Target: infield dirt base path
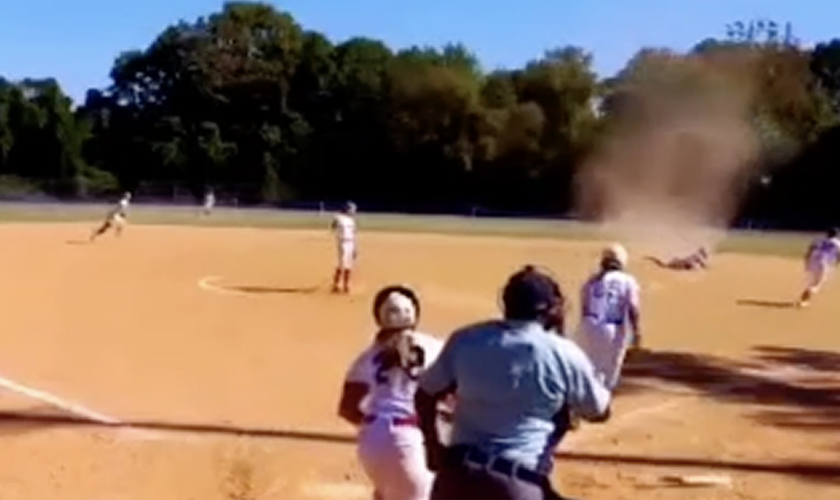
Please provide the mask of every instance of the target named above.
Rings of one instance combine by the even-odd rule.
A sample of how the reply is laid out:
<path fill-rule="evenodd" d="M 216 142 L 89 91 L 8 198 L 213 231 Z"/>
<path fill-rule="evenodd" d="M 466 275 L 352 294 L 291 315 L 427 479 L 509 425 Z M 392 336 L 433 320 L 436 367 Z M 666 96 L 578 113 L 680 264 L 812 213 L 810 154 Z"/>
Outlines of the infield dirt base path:
<path fill-rule="evenodd" d="M 368 302 L 379 287 L 395 282 L 412 284 L 422 295 L 424 329 L 444 335 L 458 324 L 496 314 L 497 290 L 508 274 L 527 261 L 551 266 L 571 296 L 595 264 L 598 249 L 592 244 L 539 240 L 418 235 L 362 234 L 357 288 L 350 297 L 327 294 L 334 253 L 332 242 L 321 232 L 131 226 L 120 240 L 107 235 L 93 245 L 82 244 L 88 224 L 0 226 L 0 315 L 3 325 L 0 343 L 0 400 L 3 464 L 0 468 L 0 498 L 166 499 L 369 498 L 371 494 L 356 462 L 351 430 L 333 415 L 344 369 L 373 333 Z M 676 273 L 655 268 L 636 258 L 632 266 L 643 284 L 646 339 L 652 352 L 630 362 L 612 423 L 585 426 L 562 445 L 554 480 L 564 494 L 589 500 L 674 499 L 837 500 L 840 490 L 840 329 L 840 282 L 832 282 L 807 311 L 786 307 L 802 286 L 801 265 L 793 259 L 720 255 L 706 274 Z M 663 476 L 689 473 L 728 475 L 733 484 L 692 490 L 665 484 Z M 142 430 L 75 425 L 47 417 L 70 416 L 150 424 Z"/>

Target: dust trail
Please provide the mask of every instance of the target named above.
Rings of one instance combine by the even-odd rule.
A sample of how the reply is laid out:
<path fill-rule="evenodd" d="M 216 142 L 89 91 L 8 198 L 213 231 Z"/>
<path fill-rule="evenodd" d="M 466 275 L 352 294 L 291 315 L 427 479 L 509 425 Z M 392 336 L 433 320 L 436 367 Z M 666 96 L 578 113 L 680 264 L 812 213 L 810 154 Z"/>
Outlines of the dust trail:
<path fill-rule="evenodd" d="M 658 255 L 686 254 L 701 245 L 712 248 L 719 242 L 737 211 L 758 153 L 758 141 L 747 119 L 750 102 L 750 85 L 701 61 L 680 57 L 670 57 L 658 61 L 622 87 L 605 141 L 579 172 L 576 181 L 576 206 L 582 216 L 600 221 L 609 232 L 628 244 Z"/>

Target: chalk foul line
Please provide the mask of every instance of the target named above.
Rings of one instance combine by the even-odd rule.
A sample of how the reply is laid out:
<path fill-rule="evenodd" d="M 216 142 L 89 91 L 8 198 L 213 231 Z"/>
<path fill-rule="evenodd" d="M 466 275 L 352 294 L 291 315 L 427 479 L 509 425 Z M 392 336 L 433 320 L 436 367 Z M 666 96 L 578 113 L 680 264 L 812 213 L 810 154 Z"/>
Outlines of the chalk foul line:
<path fill-rule="evenodd" d="M 574 433 L 570 435 L 562 441 L 559 447 L 560 451 L 567 451 L 575 448 L 579 445 L 602 438 L 607 437 L 627 428 L 636 427 L 638 421 L 643 418 L 651 415 L 663 413 L 679 405 L 685 401 L 685 398 L 672 398 L 656 405 L 643 407 L 634 409 L 622 414 L 618 417 L 609 422 L 604 423 L 602 427 L 589 430 L 585 430 L 588 426 L 584 425 L 581 434 Z"/>

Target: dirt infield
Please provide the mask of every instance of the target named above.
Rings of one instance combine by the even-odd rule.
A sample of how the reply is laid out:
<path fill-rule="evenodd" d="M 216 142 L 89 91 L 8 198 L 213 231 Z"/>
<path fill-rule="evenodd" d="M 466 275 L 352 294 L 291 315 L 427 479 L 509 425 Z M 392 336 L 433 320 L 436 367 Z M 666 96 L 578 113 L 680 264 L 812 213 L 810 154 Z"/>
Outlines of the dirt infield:
<path fill-rule="evenodd" d="M 412 283 L 423 296 L 425 329 L 444 335 L 457 324 L 496 313 L 497 288 L 507 274 L 527 260 L 551 266 L 572 292 L 592 268 L 597 249 L 593 244 L 517 238 L 362 234 L 357 290 L 347 298 L 325 293 L 334 258 L 332 244 L 323 232 L 147 226 L 129 227 L 122 240 L 106 236 L 94 245 L 79 244 L 91 227 L 78 224 L 0 225 L 0 315 L 3 319 L 0 352 L 0 404 L 4 464 L 0 469 L 0 498 L 179 499 L 362 499 L 371 496 L 354 457 L 352 431 L 333 415 L 337 394 L 346 365 L 372 334 L 368 300 L 378 287 L 394 282 Z M 834 280 L 807 311 L 785 306 L 802 285 L 801 264 L 791 259 L 723 254 L 706 275 L 667 272 L 637 260 L 632 264 L 644 286 L 646 339 L 653 352 L 631 361 L 611 423 L 584 427 L 563 443 L 554 479 L 566 495 L 589 500 L 676 499 L 836 500 L 840 489 L 840 282 Z M 732 485 L 687 489 L 669 484 L 663 477 L 687 473 L 729 475 Z M 135 422 L 135 428 L 112 426 Z"/>

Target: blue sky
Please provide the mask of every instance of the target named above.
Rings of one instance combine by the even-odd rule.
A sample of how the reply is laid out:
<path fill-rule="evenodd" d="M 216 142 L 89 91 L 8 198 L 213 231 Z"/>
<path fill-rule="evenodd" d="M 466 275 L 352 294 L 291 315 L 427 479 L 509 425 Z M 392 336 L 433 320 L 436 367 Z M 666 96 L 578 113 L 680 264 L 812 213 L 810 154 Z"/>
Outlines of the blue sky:
<path fill-rule="evenodd" d="M 336 41 L 359 35 L 381 38 L 393 46 L 440 45 L 450 41 L 462 42 L 474 50 L 487 69 L 515 66 L 541 55 L 545 49 L 569 44 L 582 46 L 594 53 L 596 69 L 601 75 L 609 75 L 621 68 L 626 60 L 642 46 L 664 46 L 684 50 L 707 36 L 722 35 L 727 23 L 761 17 L 794 24 L 795 34 L 806 43 L 825 40 L 840 34 L 840 2 L 828 0 L 625 0 L 440 0 L 286 0 L 273 2 L 278 8 L 289 11 L 305 28 L 319 30 Z M 108 85 L 108 73 L 115 56 L 123 50 L 146 47 L 165 26 L 180 19 L 191 20 L 220 8 L 223 2 L 207 0 L 148 0 L 136 2 L 108 0 L 7 0 L 0 11 L 0 74 L 8 78 L 55 76 L 71 96 L 82 99 L 87 88 Z"/>

